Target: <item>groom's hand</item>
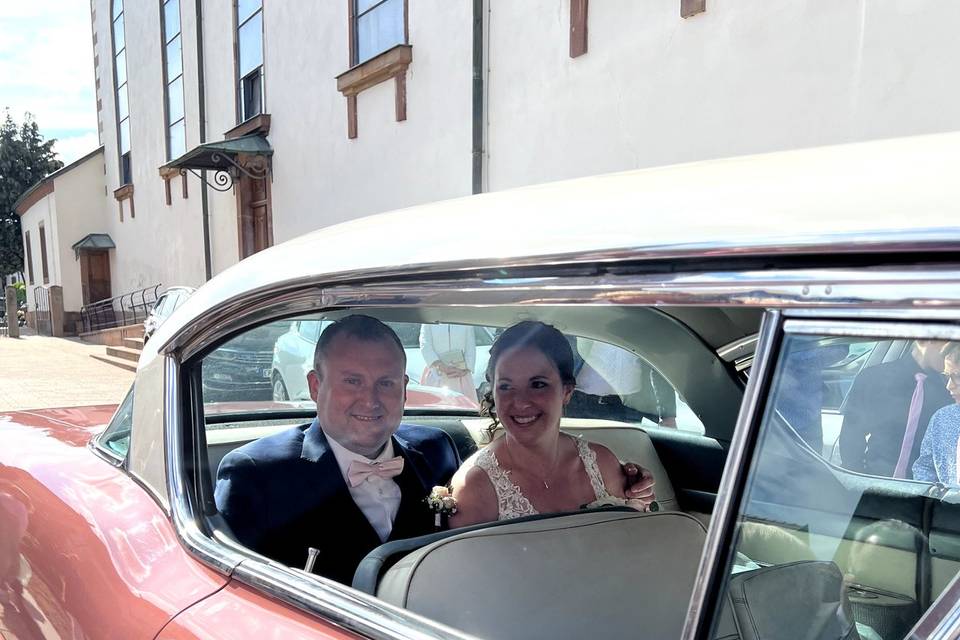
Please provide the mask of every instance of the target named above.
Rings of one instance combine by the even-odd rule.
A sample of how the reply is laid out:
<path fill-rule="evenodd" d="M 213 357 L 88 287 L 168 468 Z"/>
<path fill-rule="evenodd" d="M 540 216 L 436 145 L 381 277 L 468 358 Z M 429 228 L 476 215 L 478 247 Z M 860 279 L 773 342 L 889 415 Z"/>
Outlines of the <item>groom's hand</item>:
<path fill-rule="evenodd" d="M 654 488 L 655 482 L 653 474 L 648 470 L 632 462 L 626 462 L 622 466 L 625 477 L 625 486 L 624 488 L 626 499 L 630 500 L 634 500 L 642 504 L 646 511 L 656 499 Z"/>

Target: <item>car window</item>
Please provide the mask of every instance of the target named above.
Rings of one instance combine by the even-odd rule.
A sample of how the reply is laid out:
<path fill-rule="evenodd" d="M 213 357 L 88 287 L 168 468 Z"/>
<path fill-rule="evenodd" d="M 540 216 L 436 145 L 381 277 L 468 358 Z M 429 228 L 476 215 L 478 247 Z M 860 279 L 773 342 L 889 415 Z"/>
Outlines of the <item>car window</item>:
<path fill-rule="evenodd" d="M 155 304 L 153 309 L 153 313 L 160 318 L 164 317 L 164 310 L 168 304 L 170 299 L 169 294 L 162 294 Z"/>
<path fill-rule="evenodd" d="M 134 387 L 132 386 L 119 406 L 107 428 L 99 439 L 99 445 L 118 457 L 125 457 L 129 447 L 130 434 L 132 426 L 134 391 Z"/>
<path fill-rule="evenodd" d="M 205 404 L 229 405 L 231 411 L 268 409 L 276 401 L 303 408 L 312 407 L 306 375 L 313 367 L 314 348 L 320 333 L 333 321 L 312 318 L 273 323 L 232 339 L 205 357 L 202 366 L 203 395 Z M 576 358 L 578 385 L 565 414 L 569 418 L 598 419 L 678 429 L 703 435 L 705 426 L 673 384 L 643 358 L 624 348 L 583 337 L 567 336 Z M 386 321 L 403 343 L 409 380 L 407 410 L 437 410 L 480 411 L 480 400 L 489 387 L 485 379 L 489 350 L 501 328 L 447 323 L 415 323 Z M 214 412 L 228 410 L 223 406 L 209 409 Z M 456 370 L 467 371 L 466 375 L 454 375 Z"/>
<path fill-rule="evenodd" d="M 575 350 L 575 370 L 577 386 L 566 410 L 567 417 L 593 418 L 663 426 L 704 434 L 704 426 L 670 382 L 641 356 L 621 347 L 583 337 L 570 337 L 570 341 Z"/>
<path fill-rule="evenodd" d="M 316 343 L 319 336 L 321 321 L 313 320 L 302 320 L 297 323 L 298 327 L 298 333 L 301 338 Z"/>
<path fill-rule="evenodd" d="M 202 362 L 202 390 L 204 403 L 243 403 L 266 402 L 272 400 L 271 375 L 274 350 L 279 338 L 290 331 L 291 321 L 284 320 L 266 324 L 244 332 L 228 341 L 207 355 Z"/>
<path fill-rule="evenodd" d="M 915 340 L 898 358 L 870 366 L 852 365 L 888 342 L 858 338 L 787 335 L 777 363 L 739 515 L 735 553 L 726 580 L 727 594 L 723 602 L 736 621 L 749 617 L 783 625 L 799 619 L 827 630 L 820 637 L 843 637 L 843 624 L 856 625 L 860 637 L 902 638 L 956 574 L 960 561 L 960 532 L 951 524 L 960 518 L 960 484 L 957 477 L 957 448 L 960 431 L 960 343 Z M 851 381 L 838 434 L 830 432 L 822 418 L 838 371 L 858 371 Z M 776 595 L 784 585 L 792 585 L 789 607 Z M 916 502 L 928 492 L 928 484 L 938 484 L 937 498 Z M 837 465 L 823 463 L 837 439 Z"/>

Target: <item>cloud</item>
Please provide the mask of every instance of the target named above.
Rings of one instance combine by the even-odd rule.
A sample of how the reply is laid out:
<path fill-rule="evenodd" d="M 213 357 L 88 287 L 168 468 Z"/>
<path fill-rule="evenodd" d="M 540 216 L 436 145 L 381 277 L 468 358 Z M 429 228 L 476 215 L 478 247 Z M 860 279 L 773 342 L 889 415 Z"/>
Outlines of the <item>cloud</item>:
<path fill-rule="evenodd" d="M 21 122 L 26 111 L 32 113 L 45 137 L 56 137 L 51 131 L 68 130 L 74 135 L 60 140 L 56 146 L 65 164 L 97 147 L 97 120 L 89 3 L 76 0 L 44 0 L 31 2 L 5 2 L 0 18 L 0 78 L 4 79 L 0 92 L 0 108 L 7 107 L 16 121 Z"/>
<path fill-rule="evenodd" d="M 100 143 L 96 132 L 83 133 L 85 134 L 57 138 L 54 148 L 63 162 L 67 164 L 89 153 L 98 147 Z"/>

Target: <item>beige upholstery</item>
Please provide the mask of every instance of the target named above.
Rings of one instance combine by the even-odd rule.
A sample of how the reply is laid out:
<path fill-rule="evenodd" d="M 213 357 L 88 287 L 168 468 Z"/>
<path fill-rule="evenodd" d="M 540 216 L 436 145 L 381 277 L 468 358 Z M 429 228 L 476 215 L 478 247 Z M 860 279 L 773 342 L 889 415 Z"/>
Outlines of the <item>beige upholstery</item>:
<path fill-rule="evenodd" d="M 633 426 L 593 426 L 572 424 L 568 425 L 565 420 L 562 430 L 566 433 L 582 437 L 591 442 L 601 444 L 610 449 L 621 461 L 637 463 L 652 472 L 656 481 L 655 489 L 657 501 L 661 510 L 673 510 L 678 509 L 675 493 L 666 471 L 659 459 L 651 439 L 643 430 Z"/>
<path fill-rule="evenodd" d="M 678 638 L 681 632 L 706 532 L 697 519 L 678 512 L 606 512 L 581 513 L 498 526 L 469 532 L 443 539 L 407 555 L 384 574 L 376 594 L 385 600 L 483 638 L 497 639 L 538 638 Z"/>

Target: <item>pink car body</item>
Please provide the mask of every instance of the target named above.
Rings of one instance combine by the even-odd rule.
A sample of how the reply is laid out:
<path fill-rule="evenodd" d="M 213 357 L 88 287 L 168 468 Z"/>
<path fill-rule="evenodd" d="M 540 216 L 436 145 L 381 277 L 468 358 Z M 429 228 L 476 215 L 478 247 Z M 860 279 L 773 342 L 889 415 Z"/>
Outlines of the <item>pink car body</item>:
<path fill-rule="evenodd" d="M 260 592 L 206 567 L 183 548 L 167 515 L 134 480 L 93 453 L 88 444 L 112 416 L 115 406 L 93 406 L 2 413 L 0 421 L 6 447 L 0 452 L 0 636 L 28 640 L 44 638 L 153 638 L 162 632 L 164 638 L 229 637 L 233 638 L 300 637 L 308 630 L 315 637 L 335 639 L 356 637 L 297 609 L 263 596 Z M 229 629 L 227 636 L 219 636 L 213 629 Z"/>

